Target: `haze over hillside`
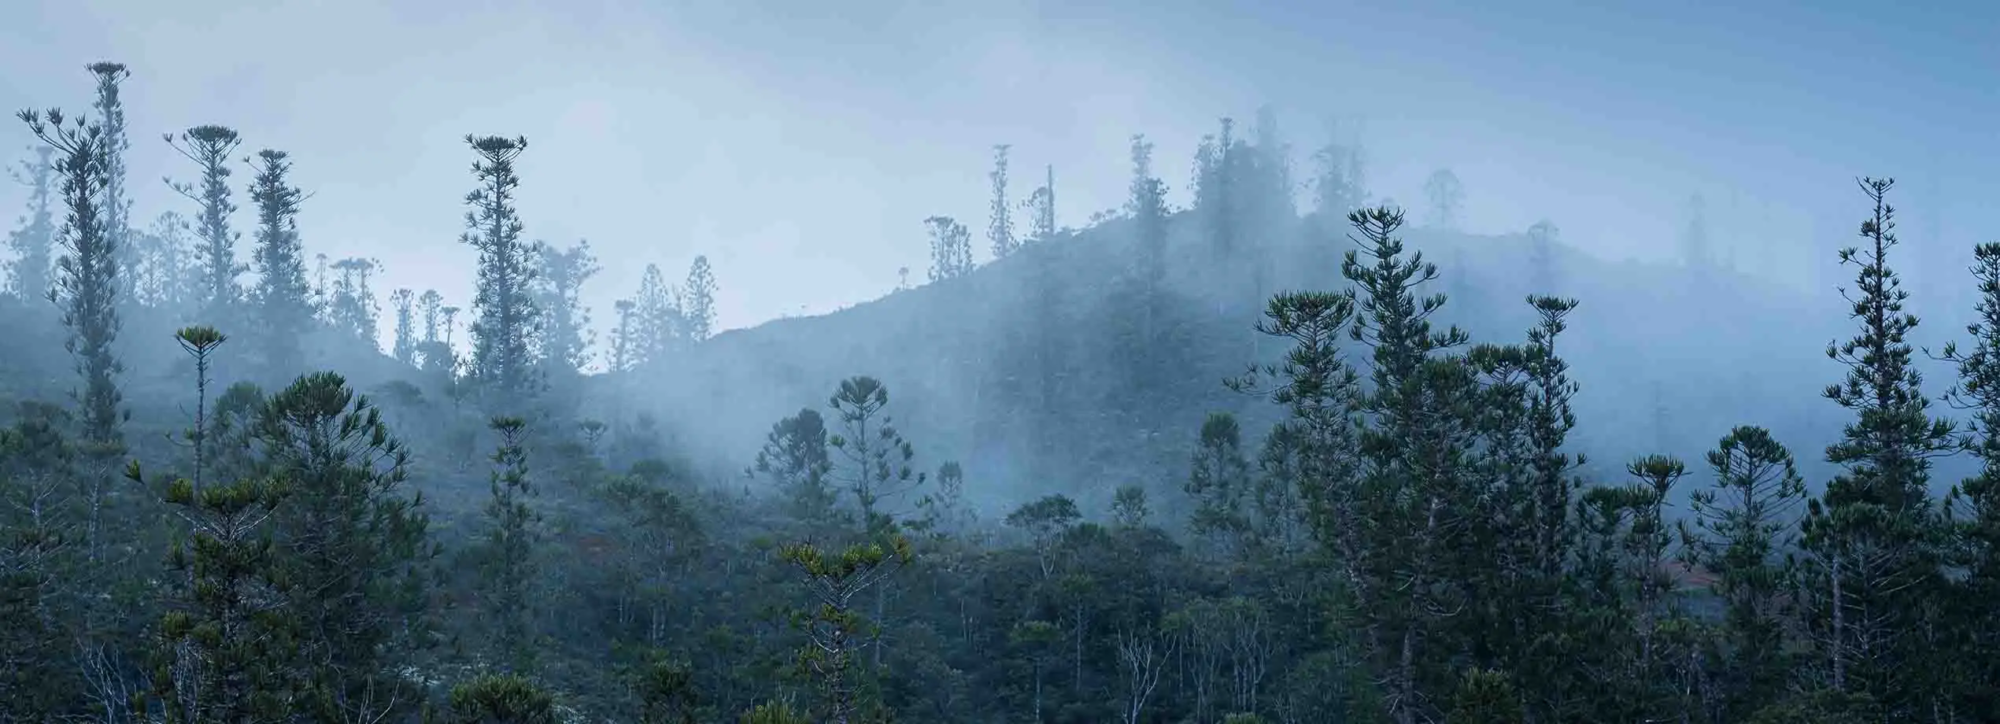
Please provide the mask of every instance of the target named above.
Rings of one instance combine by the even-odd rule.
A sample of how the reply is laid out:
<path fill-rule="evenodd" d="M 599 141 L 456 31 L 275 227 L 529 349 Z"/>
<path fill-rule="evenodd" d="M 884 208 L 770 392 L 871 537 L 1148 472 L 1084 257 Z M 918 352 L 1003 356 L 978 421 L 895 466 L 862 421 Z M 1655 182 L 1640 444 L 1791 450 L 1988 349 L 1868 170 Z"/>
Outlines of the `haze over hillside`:
<path fill-rule="evenodd" d="M 17 109 L 0 208 L 19 211 L 0 248 L 0 724 L 891 724 L 1570 724 L 1978 724 L 2000 715 L 2000 328 L 1996 139 L 2000 14 L 1991 8 L 1575 3 L 1336 3 L 501 0 L 480 3 L 53 0 L 0 6 L 0 106 Z"/>

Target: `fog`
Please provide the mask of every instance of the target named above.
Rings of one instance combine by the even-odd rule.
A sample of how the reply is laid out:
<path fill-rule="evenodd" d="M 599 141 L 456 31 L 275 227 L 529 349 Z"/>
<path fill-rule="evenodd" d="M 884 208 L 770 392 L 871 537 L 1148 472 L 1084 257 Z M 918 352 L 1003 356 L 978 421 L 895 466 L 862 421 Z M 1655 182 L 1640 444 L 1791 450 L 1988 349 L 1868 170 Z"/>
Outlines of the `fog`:
<path fill-rule="evenodd" d="M 1238 418 L 1251 468 L 1270 431 L 1294 413 L 1222 384 L 1252 364 L 1278 364 L 1290 343 L 1254 331 L 1274 293 L 1350 289 L 1339 255 L 1366 246 L 1365 232 L 1336 217 L 1356 207 L 1406 210 L 1399 237 L 1441 271 L 1419 290 L 1451 297 L 1433 323 L 1463 325 L 1475 343 L 1520 345 L 1537 321 L 1528 294 L 1577 298 L 1558 350 L 1580 387 L 1565 452 L 1590 456 L 1576 473 L 1590 486 L 1627 483 L 1627 461 L 1658 453 L 1685 461 L 1689 479 L 1663 497 L 1669 522 L 1699 518 L 1688 494 L 1717 481 L 1703 456 L 1738 425 L 1763 426 L 1794 454 L 1806 490 L 1818 496 L 1842 469 L 1824 454 L 1855 416 L 1821 394 L 1846 373 L 1826 345 L 1852 337 L 1856 266 L 1838 263 L 1872 210 L 1857 178 L 1894 177 L 1895 268 L 1922 323 L 1907 337 L 1931 399 L 1959 381 L 1942 348 L 1967 344 L 1981 290 L 1967 266 L 2000 228 L 1999 124 L 2000 10 L 1849 3 L 1045 2 L 502 1 L 430 2 L 15 1 L 0 8 L 0 107 L 93 113 L 93 61 L 125 63 L 125 187 L 136 232 L 168 211 L 193 220 L 202 207 L 167 184 L 199 182 L 200 169 L 160 136 L 218 123 L 242 134 L 232 162 L 234 257 L 251 264 L 259 219 L 246 158 L 265 148 L 289 153 L 306 273 L 317 299 L 297 366 L 223 356 L 200 404 L 237 381 L 277 393 L 298 374 L 330 368 L 376 399 L 411 449 L 410 487 L 433 499 L 443 541 L 478 540 L 501 413 L 525 415 L 552 536 L 598 540 L 641 503 L 617 483 L 661 477 L 722 547 L 803 530 L 759 502 L 790 496 L 781 475 L 744 473 L 781 443 L 772 425 L 811 408 L 839 427 L 827 397 L 857 375 L 881 380 L 911 469 L 931 479 L 882 505 L 913 521 L 947 463 L 964 471 L 963 497 L 997 551 L 1021 552 L 1038 529 L 1007 516 L 1054 495 L 1108 521 L 1129 487 L 1145 494 L 1164 536 L 1200 547 L 1201 476 L 1211 412 Z M 527 139 L 514 167 L 522 239 L 565 250 L 585 241 L 601 268 L 572 290 L 584 357 L 553 365 L 550 336 L 519 336 L 542 387 L 496 397 L 473 345 L 481 253 L 463 239 L 475 173 L 468 135 Z M 121 300 L 120 379 L 135 459 L 177 470 L 189 461 L 162 442 L 187 421 L 192 365 L 172 336 L 184 324 L 218 324 L 242 347 L 261 345 L 253 316 L 213 318 L 207 306 Z M 78 386 L 57 313 L 35 293 L 0 297 L 0 330 L 25 340 L 0 353 L 0 402 L 58 401 Z M 680 293 L 698 256 L 714 271 L 713 324 L 634 359 L 619 344 L 619 304 L 637 299 L 649 264 Z M 1166 204 L 1158 295 L 1138 291 L 1150 246 L 1134 203 L 1133 136 L 1143 133 Z M 336 285 L 314 275 L 313 256 L 371 259 L 372 341 L 324 304 Z M 440 370 L 425 339 L 397 339 L 394 290 L 461 308 Z M 1243 149 L 1247 190 L 1218 207 L 1201 159 L 1226 121 Z M 999 259 L 987 246 L 996 146 L 1007 146 L 1007 203 L 1021 250 Z M 1321 150 L 1351 154 L 1360 193 L 1348 208 L 1324 208 Z M 930 218 L 965 226 L 972 266 L 938 280 Z M 694 651 L 662 622 L 664 602 L 736 590 L 721 576 L 652 601 L 647 646 Z M 1939 496 L 1979 469 L 1976 458 L 1940 455 L 1925 485 Z M 36 140 L 27 123 L 8 121 L 0 145 L 27 178 Z M 1032 239 L 1030 199 L 1053 178 L 1055 233 Z M 1073 699 L 1084 701 L 1087 624 L 1076 624 Z M 1446 169 L 1462 188 L 1445 220 L 1431 184 Z M 31 209 L 29 184 L 0 184 L 0 211 Z M 1155 705 L 1212 720 L 1206 693 Z M 725 704 L 766 701 L 732 677 Z M 543 621 L 541 633 L 571 643 L 599 640 Z M 1059 721 L 1100 721 L 1110 710 L 1073 708 Z M 1369 377 L 1364 345 L 1347 344 L 1347 361 Z M 1937 403 L 1930 413 L 1962 422 L 1972 414 Z M 881 694 L 907 712 L 921 695 Z"/>

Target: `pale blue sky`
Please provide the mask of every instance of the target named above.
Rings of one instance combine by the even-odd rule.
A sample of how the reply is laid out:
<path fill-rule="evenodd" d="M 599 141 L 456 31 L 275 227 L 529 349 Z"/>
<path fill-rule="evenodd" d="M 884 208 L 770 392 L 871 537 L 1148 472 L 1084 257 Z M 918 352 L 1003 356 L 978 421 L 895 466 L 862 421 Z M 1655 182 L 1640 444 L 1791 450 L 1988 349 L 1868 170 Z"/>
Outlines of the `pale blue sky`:
<path fill-rule="evenodd" d="M 1415 204 L 1431 169 L 1452 166 L 1467 188 L 1466 228 L 1501 233 L 1552 217 L 1570 242 L 1607 257 L 1668 258 L 1690 193 L 1706 195 L 1716 242 L 1776 282 L 1811 285 L 1862 214 L 1854 175 L 1895 175 L 1904 182 L 1905 234 L 1936 271 L 1958 268 L 1972 242 L 1999 238 L 2000 124 L 2000 12 L 1984 2 L 1910 9 L 1852 3 L 1535 2 L 986 2 L 579 0 L 231 2 L 220 0 L 3 0 L 0 20 L 0 107 L 85 107 L 91 86 L 83 64 L 110 58 L 134 67 L 128 91 L 139 219 L 189 205 L 157 181 L 192 171 L 157 139 L 162 132 L 210 122 L 238 127 L 249 151 L 268 146 L 293 152 L 299 184 L 315 193 L 301 219 L 309 251 L 379 257 L 388 266 L 382 289 L 435 287 L 459 304 L 470 297 L 472 251 L 457 242 L 472 156 L 459 139 L 467 133 L 528 136 L 520 205 L 530 236 L 565 243 L 588 237 L 607 266 L 587 295 L 601 324 L 651 261 L 678 279 L 695 253 L 708 253 L 721 280 L 720 323 L 737 328 L 789 313 L 826 311 L 886 292 L 902 265 L 921 279 L 927 250 L 921 218 L 942 212 L 983 229 L 990 144 L 1013 143 L 1018 195 L 1026 194 L 1044 162 L 1055 164 L 1066 225 L 1121 202 L 1127 135 L 1143 131 L 1158 142 L 1159 169 L 1182 204 L 1194 143 L 1225 114 L 1247 119 L 1261 102 L 1275 105 L 1301 155 L 1322 140 L 1326 118 L 1359 123 L 1376 194 Z M 0 129 L 0 149 L 24 149 L 30 139 L 18 123 Z M 19 209 L 21 189 L 0 188 L 0 209 Z"/>

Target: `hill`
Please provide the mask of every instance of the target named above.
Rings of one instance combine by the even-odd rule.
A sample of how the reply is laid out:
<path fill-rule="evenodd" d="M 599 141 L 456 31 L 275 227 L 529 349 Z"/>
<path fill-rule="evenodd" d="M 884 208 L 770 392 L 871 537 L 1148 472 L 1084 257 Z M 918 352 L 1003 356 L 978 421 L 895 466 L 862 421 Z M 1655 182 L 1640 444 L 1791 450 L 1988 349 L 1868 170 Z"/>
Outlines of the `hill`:
<path fill-rule="evenodd" d="M 1127 399 L 1134 360 L 1121 356 L 1120 338 L 1130 336 L 1134 308 L 1121 280 L 1133 253 L 1128 231 L 1117 221 L 1034 245 L 960 278 L 909 289 L 826 315 L 781 320 L 719 335 L 678 360 L 601 383 L 609 396 L 659 416 L 687 449 L 700 451 L 721 470 L 750 459 L 773 422 L 806 406 L 822 407 L 840 378 L 864 374 L 882 379 L 891 389 L 891 411 L 927 468 L 949 459 L 963 462 L 973 498 L 1000 504 L 1051 492 L 1072 493 L 1088 505 L 1103 505 L 1116 485 L 1140 482 L 1160 493 L 1178 489 L 1201 419 L 1213 410 L 1238 413 L 1253 432 L 1273 420 L 1271 404 L 1226 390 L 1221 381 L 1283 351 L 1253 329 L 1268 293 L 1281 289 L 1345 289 L 1338 260 L 1353 242 L 1321 232 L 1310 218 L 1247 253 L 1253 263 L 1207 263 L 1190 214 L 1177 215 L 1170 241 L 1175 373 L 1141 399 Z M 1819 478 L 1817 447 L 1837 433 L 1839 418 L 1817 392 L 1839 374 L 1821 354 L 1827 340 L 1846 334 L 1837 309 L 1817 309 L 1808 297 L 1723 271 L 1603 260 L 1558 243 L 1547 249 L 1548 264 L 1537 271 L 1535 242 L 1526 235 L 1485 236 L 1412 228 L 1408 245 L 1440 265 L 1439 289 L 1451 295 L 1442 318 L 1465 327 L 1476 341 L 1518 342 L 1534 319 L 1524 300 L 1539 280 L 1582 302 L 1560 346 L 1581 385 L 1577 444 L 1599 462 L 1591 472 L 1599 479 L 1615 479 L 1630 455 L 1658 452 L 1677 454 L 1698 470 L 1701 453 L 1736 424 L 1766 425 L 1797 451 L 1807 473 Z M 1053 390 L 1045 394 L 1037 376 L 1052 368 Z"/>

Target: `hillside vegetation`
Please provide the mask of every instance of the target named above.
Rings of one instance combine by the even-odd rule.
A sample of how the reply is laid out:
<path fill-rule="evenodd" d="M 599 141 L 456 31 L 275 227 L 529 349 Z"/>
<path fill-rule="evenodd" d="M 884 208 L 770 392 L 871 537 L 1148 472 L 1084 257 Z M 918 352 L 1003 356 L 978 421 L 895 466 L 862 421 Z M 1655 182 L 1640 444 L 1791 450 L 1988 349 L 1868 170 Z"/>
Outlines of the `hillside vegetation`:
<path fill-rule="evenodd" d="M 432 291 L 391 290 L 384 321 L 371 259 L 308 257 L 287 154 L 260 149 L 237 180 L 238 130 L 198 125 L 168 139 L 193 165 L 188 210 L 142 229 L 130 219 L 122 65 L 99 62 L 88 121 L 54 111 L 20 115 L 45 148 L 24 169 L 35 193 L 10 243 L 0 389 L 13 403 L 0 428 L 0 724 L 15 722 L 1084 722 L 1972 722 L 2000 720 L 2000 438 L 2000 244 L 1973 250 L 1977 324 L 1932 360 L 1956 385 L 1925 389 L 1898 274 L 1891 181 L 1863 180 L 1848 302 L 1830 314 L 1702 262 L 1671 268 L 1605 263 L 1567 249 L 1550 223 L 1503 238 L 1453 232 L 1449 192 L 1424 229 L 1366 194 L 1347 150 L 1321 148 L 1309 214 L 1294 209 L 1289 154 L 1266 117 L 1247 141 L 1227 122 L 1198 149 L 1191 209 L 1168 209 L 1148 141 L 1134 137 L 1128 204 L 1080 231 L 1057 228 L 1051 172 L 1014 231 L 1004 146 L 996 151 L 990 264 L 975 265 L 965 225 L 932 216 L 930 283 L 833 314 L 714 334 L 715 274 L 700 256 L 677 286 L 652 265 L 596 345 L 578 294 L 599 266 L 587 243 L 559 248 L 525 236 L 534 215 L 516 204 L 527 139 L 468 135 L 472 172 L 461 198 L 477 293 L 460 309 Z"/>

